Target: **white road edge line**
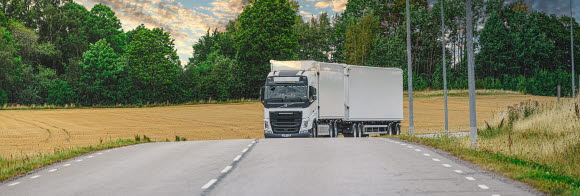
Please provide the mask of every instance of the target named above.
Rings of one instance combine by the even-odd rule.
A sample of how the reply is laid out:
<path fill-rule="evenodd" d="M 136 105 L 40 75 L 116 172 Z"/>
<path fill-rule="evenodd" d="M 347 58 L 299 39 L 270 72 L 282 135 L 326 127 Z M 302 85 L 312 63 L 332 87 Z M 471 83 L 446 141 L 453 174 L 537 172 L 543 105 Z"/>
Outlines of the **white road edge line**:
<path fill-rule="evenodd" d="M 498 194 L 492 194 L 492 196 L 501 196 Z"/>
<path fill-rule="evenodd" d="M 485 190 L 489 189 L 489 187 L 485 185 L 481 184 L 479 185 L 478 186 L 478 187 Z"/>
<path fill-rule="evenodd" d="M 50 173 L 58 170 L 56 169 L 52 169 L 47 171 Z"/>
<path fill-rule="evenodd" d="M 445 167 L 449 167 L 447 168 L 452 167 L 451 165 L 447 164 L 441 164 Z"/>
<path fill-rule="evenodd" d="M 95 156 L 89 156 L 86 158 L 93 158 Z"/>
<path fill-rule="evenodd" d="M 40 175 L 37 175 L 30 177 L 30 179 L 34 179 L 40 177 Z"/>
<path fill-rule="evenodd" d="M 225 167 L 221 172 L 222 173 L 227 173 L 232 167 L 233 166 L 229 166 L 229 165 Z"/>
<path fill-rule="evenodd" d="M 248 147 L 252 147 L 253 145 L 253 143 L 252 143 L 248 145 Z"/>
<path fill-rule="evenodd" d="M 13 183 L 7 185 L 9 186 L 14 186 L 20 184 L 20 182 L 15 182 Z"/>
<path fill-rule="evenodd" d="M 404 146 L 408 144 L 403 143 L 399 144 L 402 145 Z"/>
<path fill-rule="evenodd" d="M 216 182 L 217 182 L 217 179 L 213 179 L 211 180 L 205 184 L 205 185 L 200 188 L 202 189 L 206 189 L 210 187 Z"/>
<path fill-rule="evenodd" d="M 475 178 L 471 177 L 465 177 L 466 179 L 472 181 L 477 180 Z"/>
<path fill-rule="evenodd" d="M 100 152 L 96 154 L 101 155 L 104 153 Z"/>
<path fill-rule="evenodd" d="M 454 170 L 454 172 L 462 174 L 463 172 L 460 170 Z"/>
<path fill-rule="evenodd" d="M 257 141 L 252 141 L 252 144 L 255 144 L 256 142 Z"/>
<path fill-rule="evenodd" d="M 423 150 L 417 149 L 414 150 L 418 152 L 422 151 Z"/>
<path fill-rule="evenodd" d="M 72 164 L 64 164 L 63 167 L 67 167 L 71 165 Z"/>
<path fill-rule="evenodd" d="M 431 160 L 438 162 L 441 160 L 434 158 Z"/>
<path fill-rule="evenodd" d="M 249 149 L 250 148 L 246 148 L 242 150 L 242 153 L 246 153 Z"/>
<path fill-rule="evenodd" d="M 234 162 L 239 161 L 242 156 L 243 155 L 237 155 L 233 160 Z"/>
<path fill-rule="evenodd" d="M 426 154 L 422 154 L 425 156 L 432 156 L 430 154 L 424 153 Z"/>
<path fill-rule="evenodd" d="M 82 162 L 84 160 L 80 159 L 79 160 L 75 160 L 75 162 Z"/>

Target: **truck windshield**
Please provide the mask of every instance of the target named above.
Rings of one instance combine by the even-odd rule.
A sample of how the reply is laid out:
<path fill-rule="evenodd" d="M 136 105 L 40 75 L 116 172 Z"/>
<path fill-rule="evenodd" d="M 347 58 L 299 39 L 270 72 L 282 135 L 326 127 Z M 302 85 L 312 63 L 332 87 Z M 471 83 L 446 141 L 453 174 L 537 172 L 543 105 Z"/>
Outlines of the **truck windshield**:
<path fill-rule="evenodd" d="M 307 86 L 280 85 L 272 85 L 270 86 L 266 86 L 265 101 L 273 103 L 276 102 L 308 102 L 308 90 Z"/>

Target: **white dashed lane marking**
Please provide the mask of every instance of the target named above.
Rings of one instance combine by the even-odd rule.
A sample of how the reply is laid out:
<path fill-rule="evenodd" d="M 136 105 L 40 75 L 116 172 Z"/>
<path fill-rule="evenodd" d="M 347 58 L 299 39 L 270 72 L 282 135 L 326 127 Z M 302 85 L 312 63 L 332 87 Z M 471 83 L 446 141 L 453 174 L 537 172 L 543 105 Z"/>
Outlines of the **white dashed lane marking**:
<path fill-rule="evenodd" d="M 86 158 L 93 158 L 95 156 L 89 156 Z"/>
<path fill-rule="evenodd" d="M 447 164 L 441 164 L 445 167 L 453 167 L 451 165 Z"/>
<path fill-rule="evenodd" d="M 210 187 L 216 182 L 217 182 L 217 179 L 213 179 L 211 180 L 205 184 L 205 185 L 200 188 L 205 189 L 206 189 Z"/>
<path fill-rule="evenodd" d="M 478 187 L 485 190 L 489 189 L 489 187 L 485 185 L 481 184 L 479 185 L 478 186 Z"/>
<path fill-rule="evenodd" d="M 30 177 L 30 179 L 34 179 L 40 177 L 40 175 L 37 175 Z"/>
<path fill-rule="evenodd" d="M 237 155 L 233 160 L 234 162 L 239 161 L 242 156 L 243 155 Z"/>
<path fill-rule="evenodd" d="M 432 156 L 430 154 L 426 153 L 422 155 L 426 156 Z"/>
<path fill-rule="evenodd" d="M 248 147 L 252 147 L 253 145 L 253 143 L 252 143 L 248 145 Z"/>
<path fill-rule="evenodd" d="M 477 180 L 475 178 L 471 177 L 465 177 L 466 179 L 472 181 Z"/>
<path fill-rule="evenodd" d="M 492 194 L 492 196 L 501 196 L 498 194 Z"/>
<path fill-rule="evenodd" d="M 414 150 L 418 152 L 422 151 L 423 150 L 417 149 Z"/>
<path fill-rule="evenodd" d="M 75 162 L 82 162 L 84 160 L 80 159 L 79 160 L 75 160 Z"/>
<path fill-rule="evenodd" d="M 67 167 L 71 165 L 72 164 L 64 164 L 63 167 Z"/>
<path fill-rule="evenodd" d="M 431 160 L 438 162 L 441 160 L 434 158 Z"/>
<path fill-rule="evenodd" d="M 242 150 L 242 153 L 244 153 L 248 151 L 248 148 L 246 148 Z"/>
<path fill-rule="evenodd" d="M 460 174 L 464 173 L 460 170 L 455 170 L 453 171 Z"/>
<path fill-rule="evenodd" d="M 96 154 L 101 155 L 104 153 L 100 152 Z"/>
<path fill-rule="evenodd" d="M 14 186 L 20 184 L 20 182 L 15 182 L 13 183 L 7 185 L 9 186 Z"/>
<path fill-rule="evenodd" d="M 233 167 L 231 166 L 227 166 L 220 172 L 222 173 L 226 173 Z"/>
<path fill-rule="evenodd" d="M 56 169 L 51 169 L 47 171 L 50 173 L 58 170 Z"/>

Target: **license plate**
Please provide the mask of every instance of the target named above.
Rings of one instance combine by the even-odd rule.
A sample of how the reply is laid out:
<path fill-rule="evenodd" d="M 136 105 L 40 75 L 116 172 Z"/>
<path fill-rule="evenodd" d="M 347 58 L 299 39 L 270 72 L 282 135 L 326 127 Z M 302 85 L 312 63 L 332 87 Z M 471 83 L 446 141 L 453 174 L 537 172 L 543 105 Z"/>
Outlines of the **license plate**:
<path fill-rule="evenodd" d="M 280 136 L 285 137 L 291 137 L 291 134 L 283 134 Z"/>

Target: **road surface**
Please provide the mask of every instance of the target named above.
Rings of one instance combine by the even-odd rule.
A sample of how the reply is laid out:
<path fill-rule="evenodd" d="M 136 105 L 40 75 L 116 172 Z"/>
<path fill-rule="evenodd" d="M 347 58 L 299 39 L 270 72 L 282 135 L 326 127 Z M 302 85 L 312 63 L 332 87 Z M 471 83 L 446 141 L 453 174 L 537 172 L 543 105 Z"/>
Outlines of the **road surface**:
<path fill-rule="evenodd" d="M 0 184 L 0 195 L 57 195 L 61 196 L 70 195 L 471 195 L 534 195 L 513 183 L 483 171 L 449 159 L 425 147 L 385 138 L 305 138 L 303 139 L 274 139 L 206 141 L 150 143 L 96 152 L 72 159 L 40 169 L 30 174 L 6 181 Z"/>

